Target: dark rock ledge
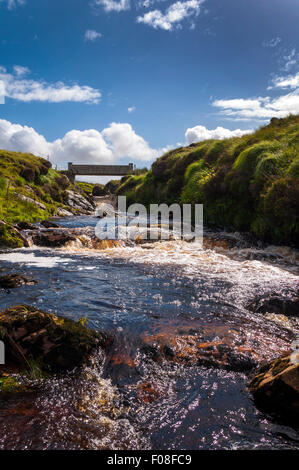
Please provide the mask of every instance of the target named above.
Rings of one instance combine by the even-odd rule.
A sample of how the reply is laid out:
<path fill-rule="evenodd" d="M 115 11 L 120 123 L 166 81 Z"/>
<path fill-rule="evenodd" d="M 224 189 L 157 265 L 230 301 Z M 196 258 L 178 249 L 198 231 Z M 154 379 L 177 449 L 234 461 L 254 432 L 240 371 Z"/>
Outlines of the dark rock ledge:
<path fill-rule="evenodd" d="M 10 380 L 14 380 L 10 373 L 2 375 L 4 371 L 11 370 L 15 373 L 36 378 L 36 370 L 38 377 L 51 374 L 75 369 L 87 362 L 95 348 L 103 346 L 106 340 L 105 336 L 84 326 L 85 318 L 76 322 L 70 319 L 46 313 L 31 306 L 19 305 L 0 313 L 0 339 L 5 345 L 5 365 L 0 368 L 0 396 Z"/>

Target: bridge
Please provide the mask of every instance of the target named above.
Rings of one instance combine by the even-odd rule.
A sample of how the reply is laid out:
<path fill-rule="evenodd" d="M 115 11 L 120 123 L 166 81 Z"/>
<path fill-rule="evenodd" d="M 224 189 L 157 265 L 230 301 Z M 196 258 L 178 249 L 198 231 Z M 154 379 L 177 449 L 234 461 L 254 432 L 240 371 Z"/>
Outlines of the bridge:
<path fill-rule="evenodd" d="M 73 184 L 75 181 L 76 175 L 93 176 L 123 176 L 128 175 L 133 173 L 134 167 L 133 163 L 129 163 L 128 165 L 73 165 L 73 163 L 69 161 L 68 166 L 67 176 Z"/>

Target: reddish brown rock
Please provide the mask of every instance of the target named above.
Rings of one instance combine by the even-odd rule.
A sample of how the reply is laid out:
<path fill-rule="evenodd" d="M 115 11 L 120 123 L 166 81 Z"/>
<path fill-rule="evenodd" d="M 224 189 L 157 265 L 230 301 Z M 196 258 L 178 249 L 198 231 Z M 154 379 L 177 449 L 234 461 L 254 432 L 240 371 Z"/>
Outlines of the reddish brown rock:
<path fill-rule="evenodd" d="M 284 421 L 298 423 L 299 415 L 299 354 L 294 354 L 281 357 L 262 367 L 250 382 L 248 386 L 254 397 L 256 403 L 260 408 L 273 413 Z"/>
<path fill-rule="evenodd" d="M 55 248 L 56 247 L 62 247 L 68 243 L 72 241 L 76 241 L 76 237 L 68 231 L 48 230 L 50 231 L 38 231 L 32 235 L 32 239 L 34 244 L 38 246 L 51 247 Z"/>

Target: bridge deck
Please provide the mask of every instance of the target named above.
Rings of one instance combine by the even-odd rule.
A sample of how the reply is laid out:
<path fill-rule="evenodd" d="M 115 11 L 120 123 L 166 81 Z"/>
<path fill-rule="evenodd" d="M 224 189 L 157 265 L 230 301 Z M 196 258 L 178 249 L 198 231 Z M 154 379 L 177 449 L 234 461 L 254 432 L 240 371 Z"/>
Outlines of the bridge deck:
<path fill-rule="evenodd" d="M 99 176 L 122 176 L 127 175 L 132 173 L 134 169 L 133 162 L 128 165 L 74 165 L 70 162 L 68 165 L 68 175 L 71 181 L 74 181 L 76 175 Z"/>

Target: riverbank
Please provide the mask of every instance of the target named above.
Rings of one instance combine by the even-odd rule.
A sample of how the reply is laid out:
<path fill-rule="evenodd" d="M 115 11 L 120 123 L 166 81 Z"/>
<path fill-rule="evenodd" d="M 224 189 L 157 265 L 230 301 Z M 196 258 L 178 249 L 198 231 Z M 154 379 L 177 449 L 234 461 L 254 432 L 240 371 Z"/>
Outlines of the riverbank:
<path fill-rule="evenodd" d="M 298 246 L 299 234 L 299 175 L 298 170 L 299 166 L 299 116 L 292 116 L 283 119 L 272 119 L 270 124 L 261 128 L 254 133 L 238 138 L 219 140 L 209 140 L 172 150 L 155 161 L 149 171 L 137 176 L 125 177 L 117 190 L 118 195 L 126 195 L 128 205 L 135 202 L 148 206 L 153 203 L 204 204 L 204 224 L 216 227 L 225 227 L 226 231 L 245 231 L 268 243 Z"/>

